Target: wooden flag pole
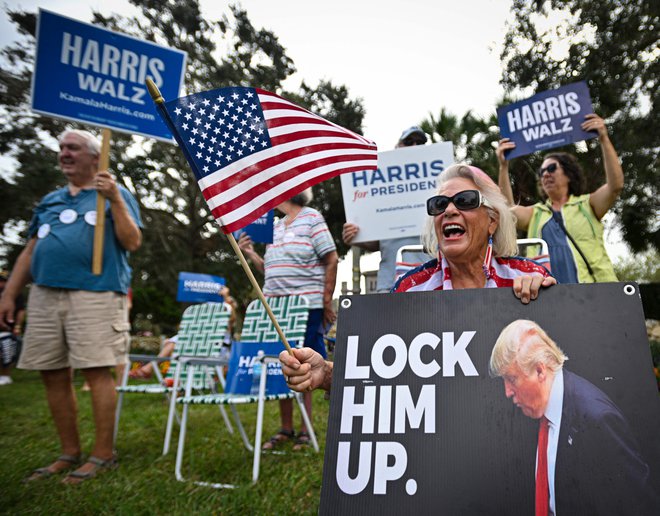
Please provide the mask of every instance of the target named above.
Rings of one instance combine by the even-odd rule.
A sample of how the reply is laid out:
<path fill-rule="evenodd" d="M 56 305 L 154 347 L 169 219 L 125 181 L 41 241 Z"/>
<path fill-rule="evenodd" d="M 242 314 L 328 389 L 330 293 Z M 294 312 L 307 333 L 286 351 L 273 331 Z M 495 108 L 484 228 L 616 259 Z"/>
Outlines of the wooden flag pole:
<path fill-rule="evenodd" d="M 104 242 L 105 220 L 105 197 L 97 191 L 96 216 L 96 222 L 94 232 L 93 248 L 92 267 L 92 273 L 99 276 L 102 272 L 103 262 L 102 264 Z M 99 166 L 98 170 L 103 171 L 109 169 L 109 160 L 110 142 L 112 133 L 110 129 L 104 128 L 102 132 L 102 139 L 101 152 L 99 160 Z"/>
<path fill-rule="evenodd" d="M 227 237 L 243 268 L 264 307 L 276 330 L 282 342 L 290 355 L 293 355 L 292 349 L 262 291 L 232 233 L 228 233 Z M 146 78 L 146 85 L 151 96 L 161 113 L 172 133 L 178 141 L 176 129 L 174 127 L 164 106 L 164 100 L 158 88 L 150 78 Z M 185 154 L 184 146 L 179 145 L 182 150 Z M 222 219 L 219 221 L 222 226 Z"/>

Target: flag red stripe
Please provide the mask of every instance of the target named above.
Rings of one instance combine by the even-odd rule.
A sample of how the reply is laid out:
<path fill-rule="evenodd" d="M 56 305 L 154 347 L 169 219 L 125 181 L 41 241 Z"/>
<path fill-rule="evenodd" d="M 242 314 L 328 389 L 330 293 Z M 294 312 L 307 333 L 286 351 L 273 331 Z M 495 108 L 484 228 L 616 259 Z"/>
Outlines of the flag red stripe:
<path fill-rule="evenodd" d="M 348 135 L 330 131 L 313 130 L 303 130 L 271 137 L 271 142 L 273 147 L 285 143 L 311 138 L 325 138 L 344 139 L 353 146 L 365 149 L 371 149 L 375 150 L 375 146 L 360 143 Z"/>
<path fill-rule="evenodd" d="M 326 122 L 326 121 L 308 117 L 304 117 L 288 115 L 280 116 L 278 117 L 264 120 L 269 129 L 281 127 L 294 124 L 313 124 L 321 126 L 333 127 L 337 128 L 335 126 Z M 343 134 L 347 137 L 353 138 L 353 136 L 344 131 L 337 129 L 332 134 Z"/>

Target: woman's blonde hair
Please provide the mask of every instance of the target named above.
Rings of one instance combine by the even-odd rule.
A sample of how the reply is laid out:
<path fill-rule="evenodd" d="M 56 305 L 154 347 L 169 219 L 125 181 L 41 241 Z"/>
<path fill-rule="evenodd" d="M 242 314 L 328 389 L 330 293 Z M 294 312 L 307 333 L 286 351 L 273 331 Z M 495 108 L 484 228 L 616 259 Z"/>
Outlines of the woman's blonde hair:
<path fill-rule="evenodd" d="M 498 222 L 493 238 L 493 256 L 498 257 L 517 255 L 516 228 L 516 220 L 506 199 L 500 189 L 486 173 L 476 167 L 463 164 L 454 164 L 438 175 L 437 182 L 437 191 L 440 192 L 447 181 L 456 178 L 468 179 L 474 183 L 488 204 L 487 209 L 491 218 Z M 422 234 L 422 243 L 429 254 L 435 254 L 438 247 L 438 241 L 434 225 L 434 217 L 429 216 Z"/>

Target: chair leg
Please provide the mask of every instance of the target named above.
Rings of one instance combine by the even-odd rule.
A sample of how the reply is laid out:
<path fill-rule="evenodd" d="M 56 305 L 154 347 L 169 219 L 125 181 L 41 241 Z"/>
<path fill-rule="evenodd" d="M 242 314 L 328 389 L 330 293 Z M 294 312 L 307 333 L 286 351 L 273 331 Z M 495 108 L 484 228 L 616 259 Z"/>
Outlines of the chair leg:
<path fill-rule="evenodd" d="M 117 439 L 119 422 L 121 413 L 124 392 L 119 392 L 115 411 L 115 422 L 113 432 L 113 449 L 116 448 L 116 443 Z M 130 368 L 130 359 L 129 362 L 125 367 L 122 375 L 121 386 L 124 387 L 127 385 L 129 372 Z"/>
<path fill-rule="evenodd" d="M 314 430 L 310 419 L 305 407 L 302 393 L 297 393 L 295 397 L 298 404 L 304 421 L 309 434 L 313 446 L 316 452 L 319 452 L 319 446 L 316 435 Z"/>
<path fill-rule="evenodd" d="M 229 417 L 223 405 L 218 405 L 219 410 L 224 421 L 226 427 L 229 433 L 231 434 L 235 433 Z"/>
<path fill-rule="evenodd" d="M 186 480 L 183 476 L 181 470 L 185 447 L 185 439 L 186 435 L 189 404 L 184 403 L 183 406 L 181 418 L 181 425 L 179 434 L 179 438 L 175 463 L 175 476 L 178 481 L 185 482 Z M 230 484 L 216 483 L 201 481 L 195 481 L 194 484 L 214 488 L 234 488 L 237 486 Z M 190 391 L 190 385 L 188 385 L 186 391 L 188 394 Z"/>
<path fill-rule="evenodd" d="M 265 401 L 265 397 L 267 378 L 267 364 L 263 363 L 263 365 L 260 378 L 258 400 L 258 410 L 254 446 L 254 450 L 253 473 L 252 477 L 253 483 L 257 482 L 259 474 L 261 449 L 261 445 L 263 425 L 263 416 Z"/>
<path fill-rule="evenodd" d="M 256 483 L 258 479 L 260 466 L 261 444 L 263 425 L 263 415 L 265 402 L 264 399 L 263 392 L 260 392 L 258 403 L 258 410 L 254 446 L 253 472 L 252 479 L 253 483 Z"/>
<path fill-rule="evenodd" d="M 115 420 L 113 432 L 113 449 L 117 448 L 116 447 L 119 423 L 121 412 L 124 392 L 119 392 L 118 394 L 116 407 L 115 414 Z"/>
<path fill-rule="evenodd" d="M 170 393 L 168 417 L 164 442 L 163 447 L 163 455 L 167 454 L 169 450 L 171 439 L 173 423 L 174 418 L 178 418 L 176 410 L 176 401 L 181 371 L 180 363 L 178 361 L 173 384 L 172 389 Z M 178 422 L 182 425 L 182 421 Z"/>
<path fill-rule="evenodd" d="M 179 438 L 176 457 L 175 464 L 175 476 L 178 481 L 185 481 L 185 479 L 181 473 L 181 468 L 185 445 L 185 439 L 187 423 L 188 409 L 188 404 L 184 404 L 182 409 L 181 424 L 179 434 Z"/>
<path fill-rule="evenodd" d="M 231 434 L 235 433 L 229 417 L 223 405 L 219 405 L 218 407 L 220 411 L 226 427 L 229 433 Z M 215 369 L 216 375 L 219 381 L 224 391 L 226 383 L 221 367 L 217 366 Z M 214 387 L 213 392 L 218 391 Z"/>
<path fill-rule="evenodd" d="M 234 416 L 235 422 L 244 445 L 248 451 L 253 452 L 253 447 L 250 442 L 244 427 L 241 421 L 237 410 L 235 406 L 231 404 L 231 409 Z"/>

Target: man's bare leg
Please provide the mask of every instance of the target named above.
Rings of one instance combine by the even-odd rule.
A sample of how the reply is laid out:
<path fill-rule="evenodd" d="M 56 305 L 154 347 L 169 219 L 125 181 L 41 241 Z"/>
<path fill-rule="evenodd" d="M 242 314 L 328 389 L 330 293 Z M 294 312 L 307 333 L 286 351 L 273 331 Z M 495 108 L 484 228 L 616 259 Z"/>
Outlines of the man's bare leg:
<path fill-rule="evenodd" d="M 113 459 L 113 435 L 116 400 L 115 382 L 109 367 L 93 368 L 83 369 L 83 374 L 91 389 L 92 407 L 95 425 L 95 445 L 90 455 L 103 460 Z M 94 464 L 87 462 L 75 471 L 79 473 L 84 474 L 99 468 Z M 77 483 L 82 479 L 67 477 L 66 483 Z"/>
<path fill-rule="evenodd" d="M 69 368 L 40 371 L 45 386 L 47 400 L 53 421 L 60 440 L 62 454 L 74 457 L 79 457 L 81 452 L 77 421 L 77 402 L 72 381 L 72 370 Z M 49 473 L 54 474 L 71 468 L 72 464 L 70 461 L 57 460 L 46 468 Z M 31 478 L 38 478 L 44 475 L 35 473 Z"/>

